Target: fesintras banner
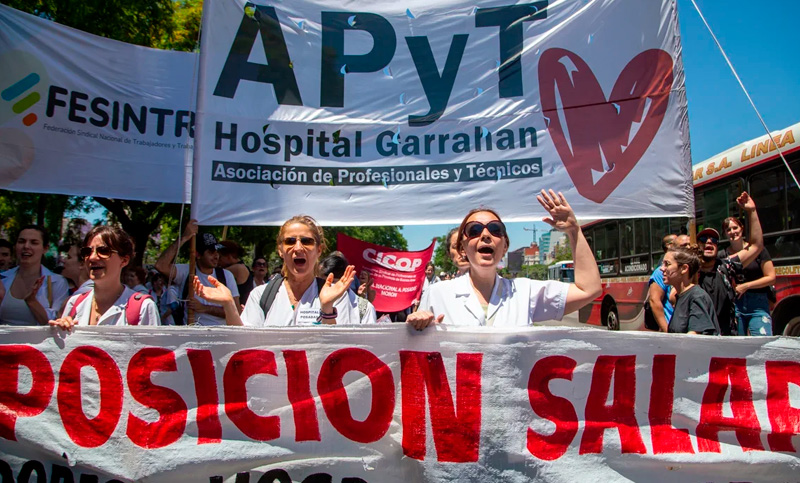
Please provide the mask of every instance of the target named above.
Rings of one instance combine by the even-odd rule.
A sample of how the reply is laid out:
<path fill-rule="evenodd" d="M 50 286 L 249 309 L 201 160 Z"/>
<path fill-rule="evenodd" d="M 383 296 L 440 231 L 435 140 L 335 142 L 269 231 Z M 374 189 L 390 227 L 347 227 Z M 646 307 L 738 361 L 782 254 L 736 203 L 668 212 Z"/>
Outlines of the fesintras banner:
<path fill-rule="evenodd" d="M 532 220 L 544 216 L 534 197 L 543 187 L 563 191 L 580 218 L 691 215 L 693 204 L 686 101 L 675 0 L 537 1 L 522 4 L 499 0 L 465 2 L 461 0 L 348 3 L 330 1 L 206 0 L 204 14 L 193 193 L 195 217 L 204 224 L 278 224 L 300 210 L 327 224 L 387 224 L 457 222 L 467 210 L 482 204 L 495 208 L 508 220 Z"/>
<path fill-rule="evenodd" d="M 196 54 L 144 48 L 88 34 L 0 5 L 0 170 L 0 188 L 17 191 L 85 195 L 179 203 L 189 201 L 191 176 L 191 152 L 193 145 L 195 88 Z"/>
<path fill-rule="evenodd" d="M 250 481 L 358 482 L 463 481 L 794 481 L 800 464 L 800 341 L 786 337 L 728 338 L 541 327 L 510 330 L 439 326 L 419 332 L 405 326 L 263 329 L 217 328 L 207 329 L 79 327 L 67 335 L 44 328 L 1 328 L 0 347 L 0 473 L 3 481 L 59 481 L 112 481 L 243 483 Z"/>
<path fill-rule="evenodd" d="M 435 246 L 433 242 L 424 250 L 412 252 L 399 251 L 392 248 L 369 243 L 338 233 L 337 238 L 337 249 L 342 252 L 349 263 L 355 266 L 358 274 L 364 270 L 370 273 L 373 281 L 372 288 L 377 292 L 373 304 L 376 310 L 380 312 L 395 312 L 403 310 L 411 306 L 415 299 L 419 300 L 424 281 L 426 264 L 431 260 Z"/>

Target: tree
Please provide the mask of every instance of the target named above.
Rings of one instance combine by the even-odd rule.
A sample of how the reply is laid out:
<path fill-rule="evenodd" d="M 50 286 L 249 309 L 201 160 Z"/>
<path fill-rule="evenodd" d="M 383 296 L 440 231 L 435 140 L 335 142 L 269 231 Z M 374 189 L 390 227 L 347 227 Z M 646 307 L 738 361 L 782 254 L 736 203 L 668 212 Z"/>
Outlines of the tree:
<path fill-rule="evenodd" d="M 118 0 L 114 2 L 99 0 L 0 0 L 5 4 L 17 9 L 93 34 L 133 44 L 151 47 L 157 46 L 166 39 L 172 37 L 175 27 L 173 16 L 174 4 L 173 0 Z"/>
<path fill-rule="evenodd" d="M 559 261 L 572 260 L 573 257 L 570 245 L 560 245 L 556 247 L 556 250 L 554 259 L 554 263 Z"/>
<path fill-rule="evenodd" d="M 37 224 L 46 228 L 53 244 L 57 243 L 62 234 L 64 228 L 63 221 L 66 216 L 73 213 L 90 209 L 92 205 L 91 201 L 85 197 L 44 194 L 35 194 L 0 190 L 0 220 L 3 220 L 0 229 L 8 237 L 13 237 L 21 227 L 30 224 Z"/>
<path fill-rule="evenodd" d="M 457 268 L 450 258 L 449 249 L 447 242 L 447 232 L 446 234 L 437 238 L 437 245 L 434 252 L 433 260 L 434 264 L 437 268 L 437 270 L 449 273 L 456 273 Z"/>

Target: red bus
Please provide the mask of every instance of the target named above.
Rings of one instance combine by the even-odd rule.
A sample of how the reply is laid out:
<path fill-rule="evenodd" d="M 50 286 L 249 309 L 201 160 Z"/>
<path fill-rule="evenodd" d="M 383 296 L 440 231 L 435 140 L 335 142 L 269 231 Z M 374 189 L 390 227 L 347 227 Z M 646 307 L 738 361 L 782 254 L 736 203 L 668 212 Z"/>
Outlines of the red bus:
<path fill-rule="evenodd" d="M 773 133 L 774 143 L 766 135 L 732 148 L 694 166 L 694 184 L 696 231 L 709 226 L 721 231 L 722 221 L 729 216 L 742 217 L 735 200 L 741 191 L 747 190 L 756 202 L 766 247 L 776 268 L 776 284 L 777 300 L 772 313 L 774 334 L 800 336 L 800 189 L 794 183 L 778 153 L 780 148 L 796 176 L 800 176 L 800 122 L 785 129 Z M 662 258 L 661 239 L 665 234 L 687 232 L 689 219 L 685 218 L 640 219 L 604 220 L 583 225 L 583 231 L 595 254 L 603 283 L 603 295 L 577 313 L 580 322 L 616 330 L 645 330 L 643 306 L 647 291 L 649 277 Z M 721 240 L 721 249 L 727 245 L 727 240 Z"/>

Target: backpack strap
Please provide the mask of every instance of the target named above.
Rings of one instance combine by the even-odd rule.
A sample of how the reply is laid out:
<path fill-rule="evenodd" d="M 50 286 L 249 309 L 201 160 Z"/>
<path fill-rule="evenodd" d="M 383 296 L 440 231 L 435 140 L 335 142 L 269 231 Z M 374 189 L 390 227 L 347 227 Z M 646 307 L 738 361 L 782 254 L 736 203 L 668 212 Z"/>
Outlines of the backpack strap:
<path fill-rule="evenodd" d="M 47 290 L 48 306 L 52 308 L 53 302 L 53 292 L 51 276 L 49 275 L 48 274 L 46 281 L 47 285 Z"/>
<path fill-rule="evenodd" d="M 227 286 L 225 273 L 223 268 L 218 266 L 214 268 L 215 274 L 215 278 L 221 283 L 226 286 Z"/>
<path fill-rule="evenodd" d="M 280 288 L 285 278 L 280 274 L 276 274 L 269 280 L 260 300 L 260 306 L 266 319 L 268 312 L 271 307 Z M 325 283 L 325 279 L 317 277 L 316 280 L 318 294 Z"/>
<path fill-rule="evenodd" d="M 77 312 L 77 307 L 88 297 L 93 293 L 93 289 L 80 294 L 76 296 L 76 299 L 70 310 L 68 314 L 69 317 L 74 318 Z"/>
<path fill-rule="evenodd" d="M 261 297 L 259 304 L 266 318 L 267 315 L 281 286 L 283 282 L 284 278 L 281 274 L 276 274 L 267 282 L 266 287 Z"/>
<path fill-rule="evenodd" d="M 152 297 L 148 294 L 137 292 L 130 296 L 126 305 L 125 312 L 126 321 L 128 325 L 138 325 L 140 321 L 140 311 L 144 301 L 148 299 L 152 300 Z"/>

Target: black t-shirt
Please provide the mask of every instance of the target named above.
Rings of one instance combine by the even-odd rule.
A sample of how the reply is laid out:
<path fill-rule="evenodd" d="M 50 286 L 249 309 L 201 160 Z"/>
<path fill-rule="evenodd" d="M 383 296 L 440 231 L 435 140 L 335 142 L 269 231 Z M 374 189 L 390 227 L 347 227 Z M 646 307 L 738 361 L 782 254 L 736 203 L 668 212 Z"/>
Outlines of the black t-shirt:
<path fill-rule="evenodd" d="M 734 301 L 729 294 L 718 265 L 724 264 L 728 272 L 734 276 L 741 272 L 741 265 L 737 256 L 726 259 L 717 259 L 714 267 L 710 272 L 699 271 L 698 284 L 711 298 L 720 329 L 722 335 L 732 335 L 731 325 L 732 321 Z"/>
<path fill-rule="evenodd" d="M 673 333 L 686 333 L 693 331 L 699 334 L 714 335 L 720 335 L 720 329 L 717 317 L 714 310 L 714 304 L 709 294 L 696 285 L 676 297 L 677 298 L 673 314 L 668 327 L 668 332 Z"/>
<path fill-rule="evenodd" d="M 748 282 L 762 278 L 764 275 L 760 265 L 767 261 L 771 261 L 771 257 L 766 249 L 763 249 L 752 263 L 743 268 L 741 275 L 737 275 L 736 279 L 738 283 Z M 768 287 L 749 289 L 748 292 L 755 293 L 767 293 L 769 289 Z"/>

